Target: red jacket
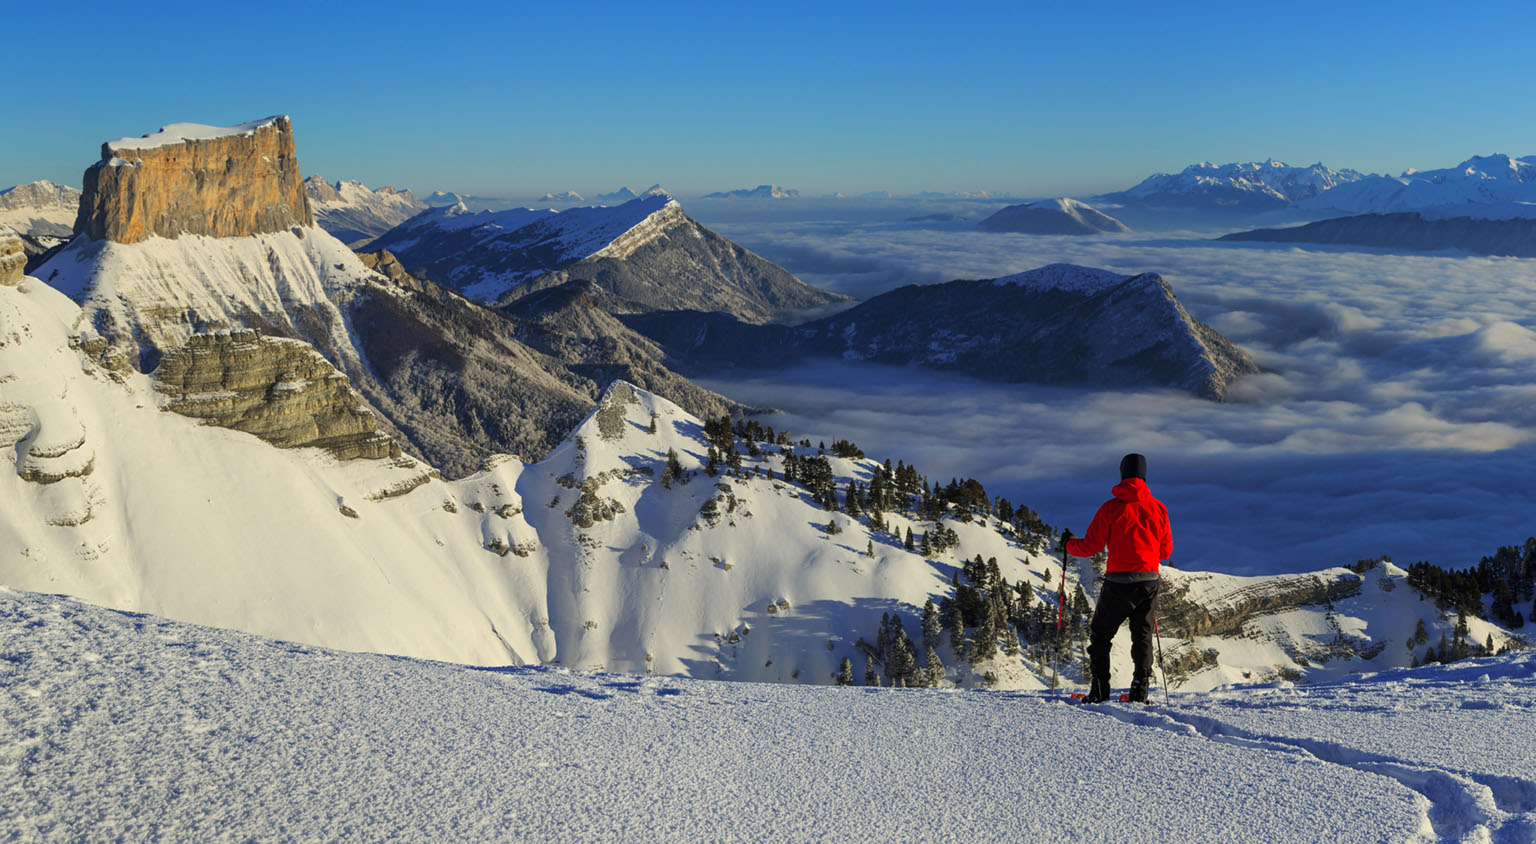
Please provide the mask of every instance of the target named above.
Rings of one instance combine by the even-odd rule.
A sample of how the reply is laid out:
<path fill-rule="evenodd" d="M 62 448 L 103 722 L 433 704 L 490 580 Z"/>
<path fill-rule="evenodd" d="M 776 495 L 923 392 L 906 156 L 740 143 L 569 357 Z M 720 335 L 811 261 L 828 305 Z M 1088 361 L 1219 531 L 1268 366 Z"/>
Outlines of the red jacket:
<path fill-rule="evenodd" d="M 1068 553 L 1080 557 L 1092 556 L 1108 546 L 1107 572 L 1158 572 L 1160 562 L 1170 557 L 1172 552 L 1171 529 L 1166 509 L 1162 502 L 1152 496 L 1144 480 L 1137 478 L 1122 480 L 1112 490 L 1114 497 L 1100 507 L 1083 537 L 1068 540 L 1065 546 Z"/>

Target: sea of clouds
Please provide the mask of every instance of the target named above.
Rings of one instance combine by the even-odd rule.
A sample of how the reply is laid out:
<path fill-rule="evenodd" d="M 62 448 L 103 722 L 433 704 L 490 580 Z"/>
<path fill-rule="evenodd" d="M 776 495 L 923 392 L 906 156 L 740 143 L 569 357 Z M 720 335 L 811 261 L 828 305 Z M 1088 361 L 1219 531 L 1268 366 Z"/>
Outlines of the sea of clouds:
<path fill-rule="evenodd" d="M 1227 403 L 1214 403 L 1163 390 L 1124 391 L 993 383 L 930 370 L 823 361 L 780 372 L 715 374 L 702 382 L 731 397 L 788 411 L 779 424 L 813 438 L 850 437 L 874 456 L 913 461 L 934 480 L 975 476 L 992 492 L 1038 509 L 1047 521 L 1081 531 L 1116 479 L 1119 455 L 1130 450 L 1149 455 L 1153 491 L 1168 503 L 1175 523 L 1175 565 L 1242 573 L 1306 570 L 1386 554 L 1401 564 L 1421 559 L 1460 566 L 1536 533 L 1536 498 L 1530 484 L 1536 453 L 1536 260 L 1387 253 L 1377 250 L 1212 243 L 1213 231 L 1080 238 L 982 233 L 967 223 L 920 224 L 896 220 L 790 220 L 714 221 L 715 228 L 812 283 L 862 298 L 905 284 L 994 277 L 1056 262 L 1163 274 L 1189 311 L 1250 351 L 1266 372 L 1236 382 Z"/>

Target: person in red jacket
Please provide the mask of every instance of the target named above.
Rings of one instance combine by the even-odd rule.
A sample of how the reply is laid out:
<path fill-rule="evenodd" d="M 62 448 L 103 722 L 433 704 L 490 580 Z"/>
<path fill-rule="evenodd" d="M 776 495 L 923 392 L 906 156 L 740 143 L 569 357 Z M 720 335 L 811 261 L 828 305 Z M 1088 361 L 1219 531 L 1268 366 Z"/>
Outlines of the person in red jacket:
<path fill-rule="evenodd" d="M 1109 652 L 1112 639 L 1123 622 L 1130 620 L 1134 673 L 1128 699 L 1146 703 L 1152 664 L 1153 611 L 1160 584 L 1160 563 L 1172 555 L 1171 527 L 1165 505 L 1151 494 L 1146 483 L 1147 462 L 1143 454 L 1127 454 L 1120 463 L 1121 482 L 1112 489 L 1113 497 L 1099 508 L 1083 538 L 1072 538 L 1071 530 L 1063 530 L 1062 539 L 1065 553 L 1087 558 L 1108 547 L 1108 560 L 1103 584 L 1090 627 L 1091 635 L 1089 649 L 1091 681 L 1087 702 L 1100 702 L 1109 699 L 1110 679 Z"/>

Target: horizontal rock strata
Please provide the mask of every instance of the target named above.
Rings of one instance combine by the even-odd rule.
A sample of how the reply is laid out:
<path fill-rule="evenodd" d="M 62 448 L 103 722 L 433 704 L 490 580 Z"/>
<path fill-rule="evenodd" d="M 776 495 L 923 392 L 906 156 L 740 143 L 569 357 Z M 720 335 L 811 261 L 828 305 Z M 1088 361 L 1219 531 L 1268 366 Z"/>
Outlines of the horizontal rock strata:
<path fill-rule="evenodd" d="M 282 448 L 317 447 L 326 449 L 339 459 L 397 457 L 401 452 L 394 440 L 380 431 L 372 413 L 352 389 L 349 381 L 309 345 L 300 341 L 265 337 L 255 330 L 193 335 L 186 344 L 166 354 L 154 374 L 156 389 L 168 397 L 164 408 L 215 425 L 249 433 Z"/>

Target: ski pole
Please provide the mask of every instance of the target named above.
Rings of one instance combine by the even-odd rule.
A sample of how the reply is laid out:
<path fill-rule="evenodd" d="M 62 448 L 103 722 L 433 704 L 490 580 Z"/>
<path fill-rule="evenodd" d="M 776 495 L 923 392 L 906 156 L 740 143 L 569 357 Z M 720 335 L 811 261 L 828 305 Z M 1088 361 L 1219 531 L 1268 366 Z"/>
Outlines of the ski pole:
<path fill-rule="evenodd" d="M 1056 640 L 1054 650 L 1053 671 L 1050 688 L 1054 690 L 1057 686 L 1058 671 L 1061 653 L 1063 620 L 1064 616 L 1065 593 L 1068 553 L 1065 546 L 1065 539 L 1062 539 L 1062 573 L 1060 585 L 1058 592 L 1058 615 L 1056 627 Z"/>
<path fill-rule="evenodd" d="M 1163 662 L 1159 625 L 1157 616 L 1154 613 L 1154 629 L 1157 645 L 1157 651 L 1159 670 L 1162 675 L 1162 683 L 1165 695 L 1165 705 L 1169 703 L 1169 695 L 1166 671 Z"/>

